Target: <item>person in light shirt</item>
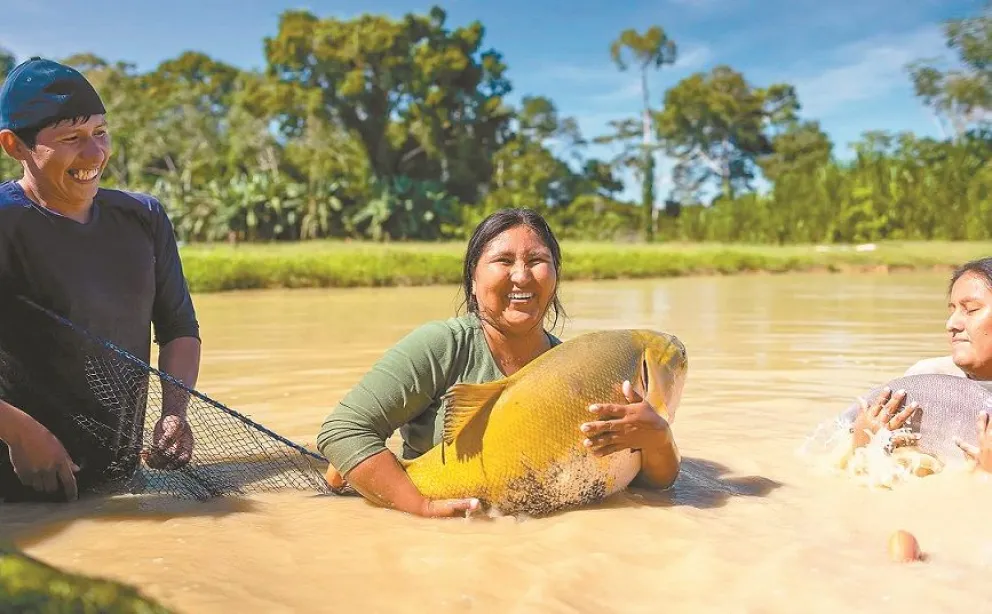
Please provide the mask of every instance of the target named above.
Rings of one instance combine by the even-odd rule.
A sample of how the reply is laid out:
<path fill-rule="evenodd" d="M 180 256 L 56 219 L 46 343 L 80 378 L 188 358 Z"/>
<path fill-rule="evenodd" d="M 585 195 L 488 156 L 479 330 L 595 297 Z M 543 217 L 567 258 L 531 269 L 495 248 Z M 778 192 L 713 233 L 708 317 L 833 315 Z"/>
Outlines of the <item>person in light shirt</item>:
<path fill-rule="evenodd" d="M 907 369 L 905 375 L 938 374 L 969 378 L 992 390 L 992 256 L 967 262 L 955 270 L 950 281 L 948 295 L 949 316 L 946 322 L 950 351 L 948 355 L 920 360 Z M 864 404 L 853 425 L 854 448 L 868 444 L 871 434 L 883 427 L 893 431 L 902 427 L 919 408 L 914 402 L 906 406 L 904 391 L 884 390 L 872 404 Z M 983 411 L 978 416 L 976 426 L 979 442 L 977 446 L 961 442 L 956 443 L 964 454 L 975 463 L 977 469 L 992 473 L 992 423 L 987 413 Z"/>

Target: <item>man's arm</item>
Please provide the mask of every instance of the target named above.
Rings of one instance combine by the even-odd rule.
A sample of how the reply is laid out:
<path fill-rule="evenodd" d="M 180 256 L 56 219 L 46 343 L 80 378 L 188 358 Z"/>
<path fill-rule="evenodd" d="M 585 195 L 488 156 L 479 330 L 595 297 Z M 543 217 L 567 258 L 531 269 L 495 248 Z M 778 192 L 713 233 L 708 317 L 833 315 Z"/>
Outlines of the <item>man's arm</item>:
<path fill-rule="evenodd" d="M 179 255 L 173 227 L 160 203 L 153 201 L 154 216 L 156 293 L 153 309 L 153 318 L 156 340 L 160 345 L 159 360 L 159 369 L 181 382 L 190 389 L 195 388 L 198 377 L 201 346 L 198 323 Z M 184 390 L 163 382 L 163 415 L 174 415 L 185 419 L 188 400 L 188 395 Z"/>
<path fill-rule="evenodd" d="M 26 413 L 0 399 L 0 438 L 9 448 L 10 460 L 16 475 L 21 482 L 39 492 L 56 492 L 61 485 L 69 502 L 77 499 L 77 486 L 74 473 L 80 470 L 58 439 L 40 423 Z"/>
<path fill-rule="evenodd" d="M 151 449 L 145 457 L 146 464 L 153 469 L 175 470 L 185 466 L 192 458 L 194 443 L 194 436 L 187 418 L 189 395 L 186 389 L 162 380 L 162 414 L 155 426 L 153 432 Z M 200 340 L 192 337 L 178 337 L 162 346 L 159 357 L 159 369 L 180 382 L 190 389 L 194 388 L 198 376 L 200 353 Z"/>
<path fill-rule="evenodd" d="M 195 337 L 180 337 L 169 342 L 160 348 L 158 365 L 160 370 L 170 375 L 190 389 L 194 389 L 198 378 L 201 350 L 201 341 Z M 163 415 L 174 415 L 185 419 L 188 406 L 188 394 L 185 390 L 163 381 L 162 391 L 163 395 Z"/>
<path fill-rule="evenodd" d="M 195 386 L 198 378 L 201 346 L 198 323 L 179 255 L 173 227 L 160 203 L 153 201 L 156 279 L 156 294 L 153 309 L 153 322 L 157 341 L 160 345 L 159 368 L 192 390 Z M 163 381 L 162 416 L 154 428 L 152 449 L 145 462 L 153 468 L 178 469 L 191 460 L 194 440 L 187 418 L 189 395 L 184 389 Z"/>
<path fill-rule="evenodd" d="M 39 492 L 54 492 L 62 488 L 68 501 L 75 501 L 78 495 L 75 473 L 80 470 L 58 438 L 32 416 L 4 400 L 5 391 L 0 388 L 0 440 L 8 446 L 11 465 L 20 482 Z M 6 305 L 13 300 L 14 293 L 11 280 L 10 234 L 16 227 L 16 222 L 8 214 L 0 223 L 0 300 Z M 4 309 L 3 317 L 9 317 L 8 309 Z"/>

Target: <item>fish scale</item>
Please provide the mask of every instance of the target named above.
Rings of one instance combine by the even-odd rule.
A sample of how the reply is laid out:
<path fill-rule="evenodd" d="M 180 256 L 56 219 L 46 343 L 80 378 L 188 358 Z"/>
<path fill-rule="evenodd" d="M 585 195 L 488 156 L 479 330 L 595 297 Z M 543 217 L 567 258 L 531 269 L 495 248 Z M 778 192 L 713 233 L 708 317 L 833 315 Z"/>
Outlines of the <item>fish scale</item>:
<path fill-rule="evenodd" d="M 418 491 L 432 499 L 475 497 L 504 514 L 540 516 L 568 508 L 595 502 L 625 488 L 640 470 L 640 452 L 623 450 L 599 459 L 584 448 L 580 425 L 596 418 L 587 408 L 594 403 L 627 403 L 622 393 L 622 382 L 627 379 L 639 390 L 644 391 L 644 372 L 648 372 L 646 397 L 663 416 L 671 417 L 679 403 L 688 365 L 683 344 L 673 335 L 643 330 L 620 330 L 589 333 L 565 342 L 549 350 L 510 377 L 484 384 L 456 384 L 445 394 L 444 440 L 420 457 L 403 465 Z"/>
<path fill-rule="evenodd" d="M 940 374 L 921 374 L 897 378 L 866 393 L 862 398 L 868 401 L 874 401 L 886 385 L 894 393 L 901 389 L 906 391 L 905 405 L 915 401 L 921 406 L 908 423 L 910 430 L 920 436 L 915 445 L 919 450 L 944 462 L 963 458 L 963 454 L 954 442 L 955 437 L 977 446 L 976 419 L 981 410 L 992 411 L 992 392 L 978 382 L 962 377 Z M 854 402 L 841 416 L 844 423 L 851 425 L 860 409 L 859 402 Z"/>

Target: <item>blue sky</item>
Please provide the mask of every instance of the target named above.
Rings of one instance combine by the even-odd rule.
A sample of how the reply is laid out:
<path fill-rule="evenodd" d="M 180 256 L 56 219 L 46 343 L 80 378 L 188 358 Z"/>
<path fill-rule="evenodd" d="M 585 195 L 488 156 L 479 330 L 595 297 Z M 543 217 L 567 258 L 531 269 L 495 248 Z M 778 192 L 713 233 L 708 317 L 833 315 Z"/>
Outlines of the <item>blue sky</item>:
<path fill-rule="evenodd" d="M 529 94 L 552 97 L 563 114 L 576 117 L 588 138 L 605 132 L 607 121 L 637 114 L 640 104 L 637 72 L 619 72 L 609 61 L 609 44 L 622 29 L 661 25 L 679 46 L 679 63 L 660 72 L 652 78 L 652 103 L 659 104 L 664 91 L 685 76 L 726 62 L 757 86 L 784 81 L 797 86 L 805 117 L 818 119 L 835 143 L 835 154 L 847 156 L 847 145 L 866 130 L 908 130 L 923 135 L 941 136 L 932 117 L 913 95 L 904 64 L 917 58 L 947 55 L 940 27 L 942 20 L 976 14 L 983 0 L 577 0 L 559 3 L 552 0 L 450 0 L 437 3 L 448 12 L 450 25 L 460 25 L 478 19 L 486 26 L 486 44 L 503 52 L 516 98 Z M 150 1 L 88 0 L 84 7 L 69 0 L 4 0 L 6 14 L 0 24 L 0 44 L 22 59 L 34 54 L 57 58 L 87 50 L 112 61 L 130 61 L 143 71 L 186 50 L 197 50 L 240 67 L 263 67 L 263 37 L 276 34 L 279 13 L 289 8 L 305 8 L 320 16 L 350 17 L 365 12 L 399 15 L 408 12 L 426 12 L 433 3 L 402 0 L 279 2 L 268 0 L 188 0 Z M 668 180 L 661 176 L 662 198 Z"/>

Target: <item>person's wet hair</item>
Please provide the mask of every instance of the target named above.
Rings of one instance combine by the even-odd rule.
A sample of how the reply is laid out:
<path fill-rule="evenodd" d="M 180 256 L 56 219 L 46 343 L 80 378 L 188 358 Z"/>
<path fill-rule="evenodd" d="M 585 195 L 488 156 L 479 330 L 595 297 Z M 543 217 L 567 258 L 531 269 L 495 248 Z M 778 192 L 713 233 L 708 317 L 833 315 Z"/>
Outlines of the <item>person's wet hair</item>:
<path fill-rule="evenodd" d="M 487 245 L 500 234 L 512 228 L 523 225 L 530 227 L 538 236 L 544 245 L 550 250 L 557 280 L 560 280 L 561 252 L 557 239 L 544 218 L 535 211 L 524 208 L 507 208 L 495 212 L 482 221 L 475 229 L 468 243 L 463 263 L 463 285 L 464 299 L 463 303 L 471 313 L 478 315 L 479 306 L 472 292 L 472 280 L 475 269 Z M 565 312 L 558 296 L 556 283 L 555 291 L 550 305 L 554 315 L 552 328 L 556 325 L 560 316 L 565 317 Z"/>
<path fill-rule="evenodd" d="M 992 290 L 992 257 L 988 257 L 970 261 L 958 267 L 952 275 L 948 288 L 949 294 L 957 280 L 967 273 L 971 273 L 983 279 L 987 286 Z"/>

